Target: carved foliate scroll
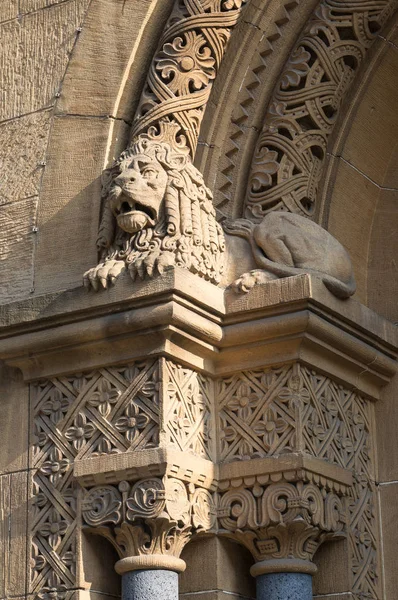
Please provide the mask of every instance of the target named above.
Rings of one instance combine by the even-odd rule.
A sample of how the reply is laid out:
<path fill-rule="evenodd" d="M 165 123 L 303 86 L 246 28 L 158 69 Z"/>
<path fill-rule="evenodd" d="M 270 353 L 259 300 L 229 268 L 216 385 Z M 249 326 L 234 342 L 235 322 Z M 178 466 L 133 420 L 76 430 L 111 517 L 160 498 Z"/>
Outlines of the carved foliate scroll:
<path fill-rule="evenodd" d="M 169 120 L 178 124 L 174 145 L 180 145 L 186 141 L 192 157 L 195 153 L 200 126 L 213 83 L 218 72 L 232 29 L 236 24 L 246 0 L 177 0 L 154 56 L 132 128 L 132 138 L 152 128 L 154 132 L 159 129 L 159 123 Z"/>
<path fill-rule="evenodd" d="M 353 0 L 322 0 L 289 57 L 270 102 L 263 129 L 259 137 L 253 158 L 244 212 L 245 216 L 250 219 L 260 220 L 270 211 L 283 210 L 311 216 L 314 212 L 316 199 L 326 155 L 327 143 L 338 116 L 340 107 L 350 85 L 369 48 L 383 25 L 398 4 L 395 0 L 383 0 L 372 2 Z"/>
<path fill-rule="evenodd" d="M 178 558 L 183 548 L 191 537 L 193 532 L 214 529 L 216 524 L 216 510 L 212 493 L 203 488 L 196 488 L 192 483 L 188 485 L 175 478 L 151 478 L 140 480 L 134 483 L 122 482 L 117 486 L 98 486 L 86 492 L 83 502 L 82 513 L 84 523 L 93 532 L 104 536 L 112 543 L 121 558 L 136 557 L 144 555 L 166 555 Z"/>
<path fill-rule="evenodd" d="M 257 483 L 251 489 L 243 488 L 228 491 L 221 498 L 219 508 L 221 530 L 226 535 L 241 542 L 250 550 L 256 561 L 275 559 L 295 559 L 311 561 L 320 544 L 326 540 L 344 537 L 347 522 L 344 496 L 318 484 L 300 481 L 293 483 L 283 481 L 263 487 Z"/>

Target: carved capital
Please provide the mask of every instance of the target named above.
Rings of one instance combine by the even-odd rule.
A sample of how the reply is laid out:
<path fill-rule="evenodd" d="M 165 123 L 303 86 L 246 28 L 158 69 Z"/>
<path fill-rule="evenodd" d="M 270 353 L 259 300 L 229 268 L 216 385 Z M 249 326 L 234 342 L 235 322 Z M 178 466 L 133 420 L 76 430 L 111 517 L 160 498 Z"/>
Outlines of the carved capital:
<path fill-rule="evenodd" d="M 220 499 L 219 510 L 220 526 L 223 534 L 240 542 L 248 548 L 257 562 L 251 572 L 255 576 L 268 571 L 280 570 L 282 564 L 284 570 L 291 570 L 305 572 L 315 572 L 315 567 L 310 562 L 321 543 L 328 539 L 338 539 L 345 536 L 346 516 L 345 498 L 329 487 L 310 482 L 300 481 L 295 482 L 279 481 L 264 488 L 257 483 L 253 487 L 227 491 Z"/>
<path fill-rule="evenodd" d="M 95 487 L 87 491 L 83 500 L 82 513 L 84 523 L 91 532 L 106 537 L 116 549 L 120 558 L 115 567 L 120 574 L 128 571 L 145 568 L 163 568 L 179 571 L 185 570 L 185 563 L 179 557 L 185 545 L 195 531 L 208 531 L 215 528 L 217 515 L 213 495 L 208 490 L 191 485 L 174 478 L 158 478 L 154 477 L 131 483 L 124 481 L 117 486 L 108 485 Z"/>

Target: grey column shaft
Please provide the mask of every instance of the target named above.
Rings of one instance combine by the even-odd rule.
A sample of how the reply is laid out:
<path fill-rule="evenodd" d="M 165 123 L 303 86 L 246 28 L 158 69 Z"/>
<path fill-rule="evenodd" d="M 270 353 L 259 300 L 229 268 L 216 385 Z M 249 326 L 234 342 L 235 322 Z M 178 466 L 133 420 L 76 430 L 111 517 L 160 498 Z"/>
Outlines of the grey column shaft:
<path fill-rule="evenodd" d="M 256 577 L 257 596 L 257 600 L 312 600 L 312 575 L 301 573 L 271 573 L 260 575 Z"/>
<path fill-rule="evenodd" d="M 122 600 L 178 600 L 178 573 L 167 570 L 154 570 L 138 570 L 128 572 L 122 575 Z"/>

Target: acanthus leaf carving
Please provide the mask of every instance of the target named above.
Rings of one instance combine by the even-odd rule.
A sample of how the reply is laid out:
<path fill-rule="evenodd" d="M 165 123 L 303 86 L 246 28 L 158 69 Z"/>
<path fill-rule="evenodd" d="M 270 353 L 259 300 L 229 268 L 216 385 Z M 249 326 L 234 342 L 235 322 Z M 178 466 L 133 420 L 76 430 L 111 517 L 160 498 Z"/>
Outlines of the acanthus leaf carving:
<path fill-rule="evenodd" d="M 207 530 L 214 526 L 216 513 L 212 496 L 207 490 L 190 485 L 188 490 L 186 484 L 177 479 L 164 477 L 139 480 L 132 485 L 127 482 L 121 482 L 118 489 L 114 486 L 99 486 L 87 491 L 83 503 L 82 517 L 84 522 L 91 532 L 108 538 L 117 550 L 121 558 L 148 555 L 166 555 L 178 558 L 183 548 L 196 530 Z"/>
<path fill-rule="evenodd" d="M 272 559 L 292 558 L 311 561 L 319 545 L 327 539 L 339 539 L 346 536 L 346 514 L 345 500 L 334 493 L 311 483 L 298 482 L 294 483 L 287 482 L 273 483 L 262 490 L 258 488 L 231 490 L 222 495 L 220 502 L 219 517 L 221 533 L 242 543 L 251 551 L 256 561 Z"/>

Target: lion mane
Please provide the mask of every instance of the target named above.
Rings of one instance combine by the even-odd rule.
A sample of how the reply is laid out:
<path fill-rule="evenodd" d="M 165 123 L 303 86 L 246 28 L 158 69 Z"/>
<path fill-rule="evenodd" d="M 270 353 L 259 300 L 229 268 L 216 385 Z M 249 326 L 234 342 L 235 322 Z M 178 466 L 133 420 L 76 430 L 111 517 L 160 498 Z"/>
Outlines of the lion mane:
<path fill-rule="evenodd" d="M 103 183 L 104 206 L 97 244 L 103 260 L 123 260 L 133 280 L 137 277 L 151 276 L 157 272 L 162 273 L 167 267 L 176 266 L 184 268 L 215 284 L 220 283 L 223 270 L 224 236 L 221 226 L 217 223 L 211 193 L 204 183 L 203 176 L 193 164 L 185 148 L 177 149 L 166 142 L 154 140 L 143 134 L 119 157 L 117 162 L 105 172 Z M 113 195 L 121 193 L 113 181 L 129 166 L 136 155 L 145 155 L 157 161 L 167 173 L 167 184 L 157 222 L 154 226 L 147 226 L 133 234 L 128 234 L 118 227 L 110 207 L 110 201 Z"/>

